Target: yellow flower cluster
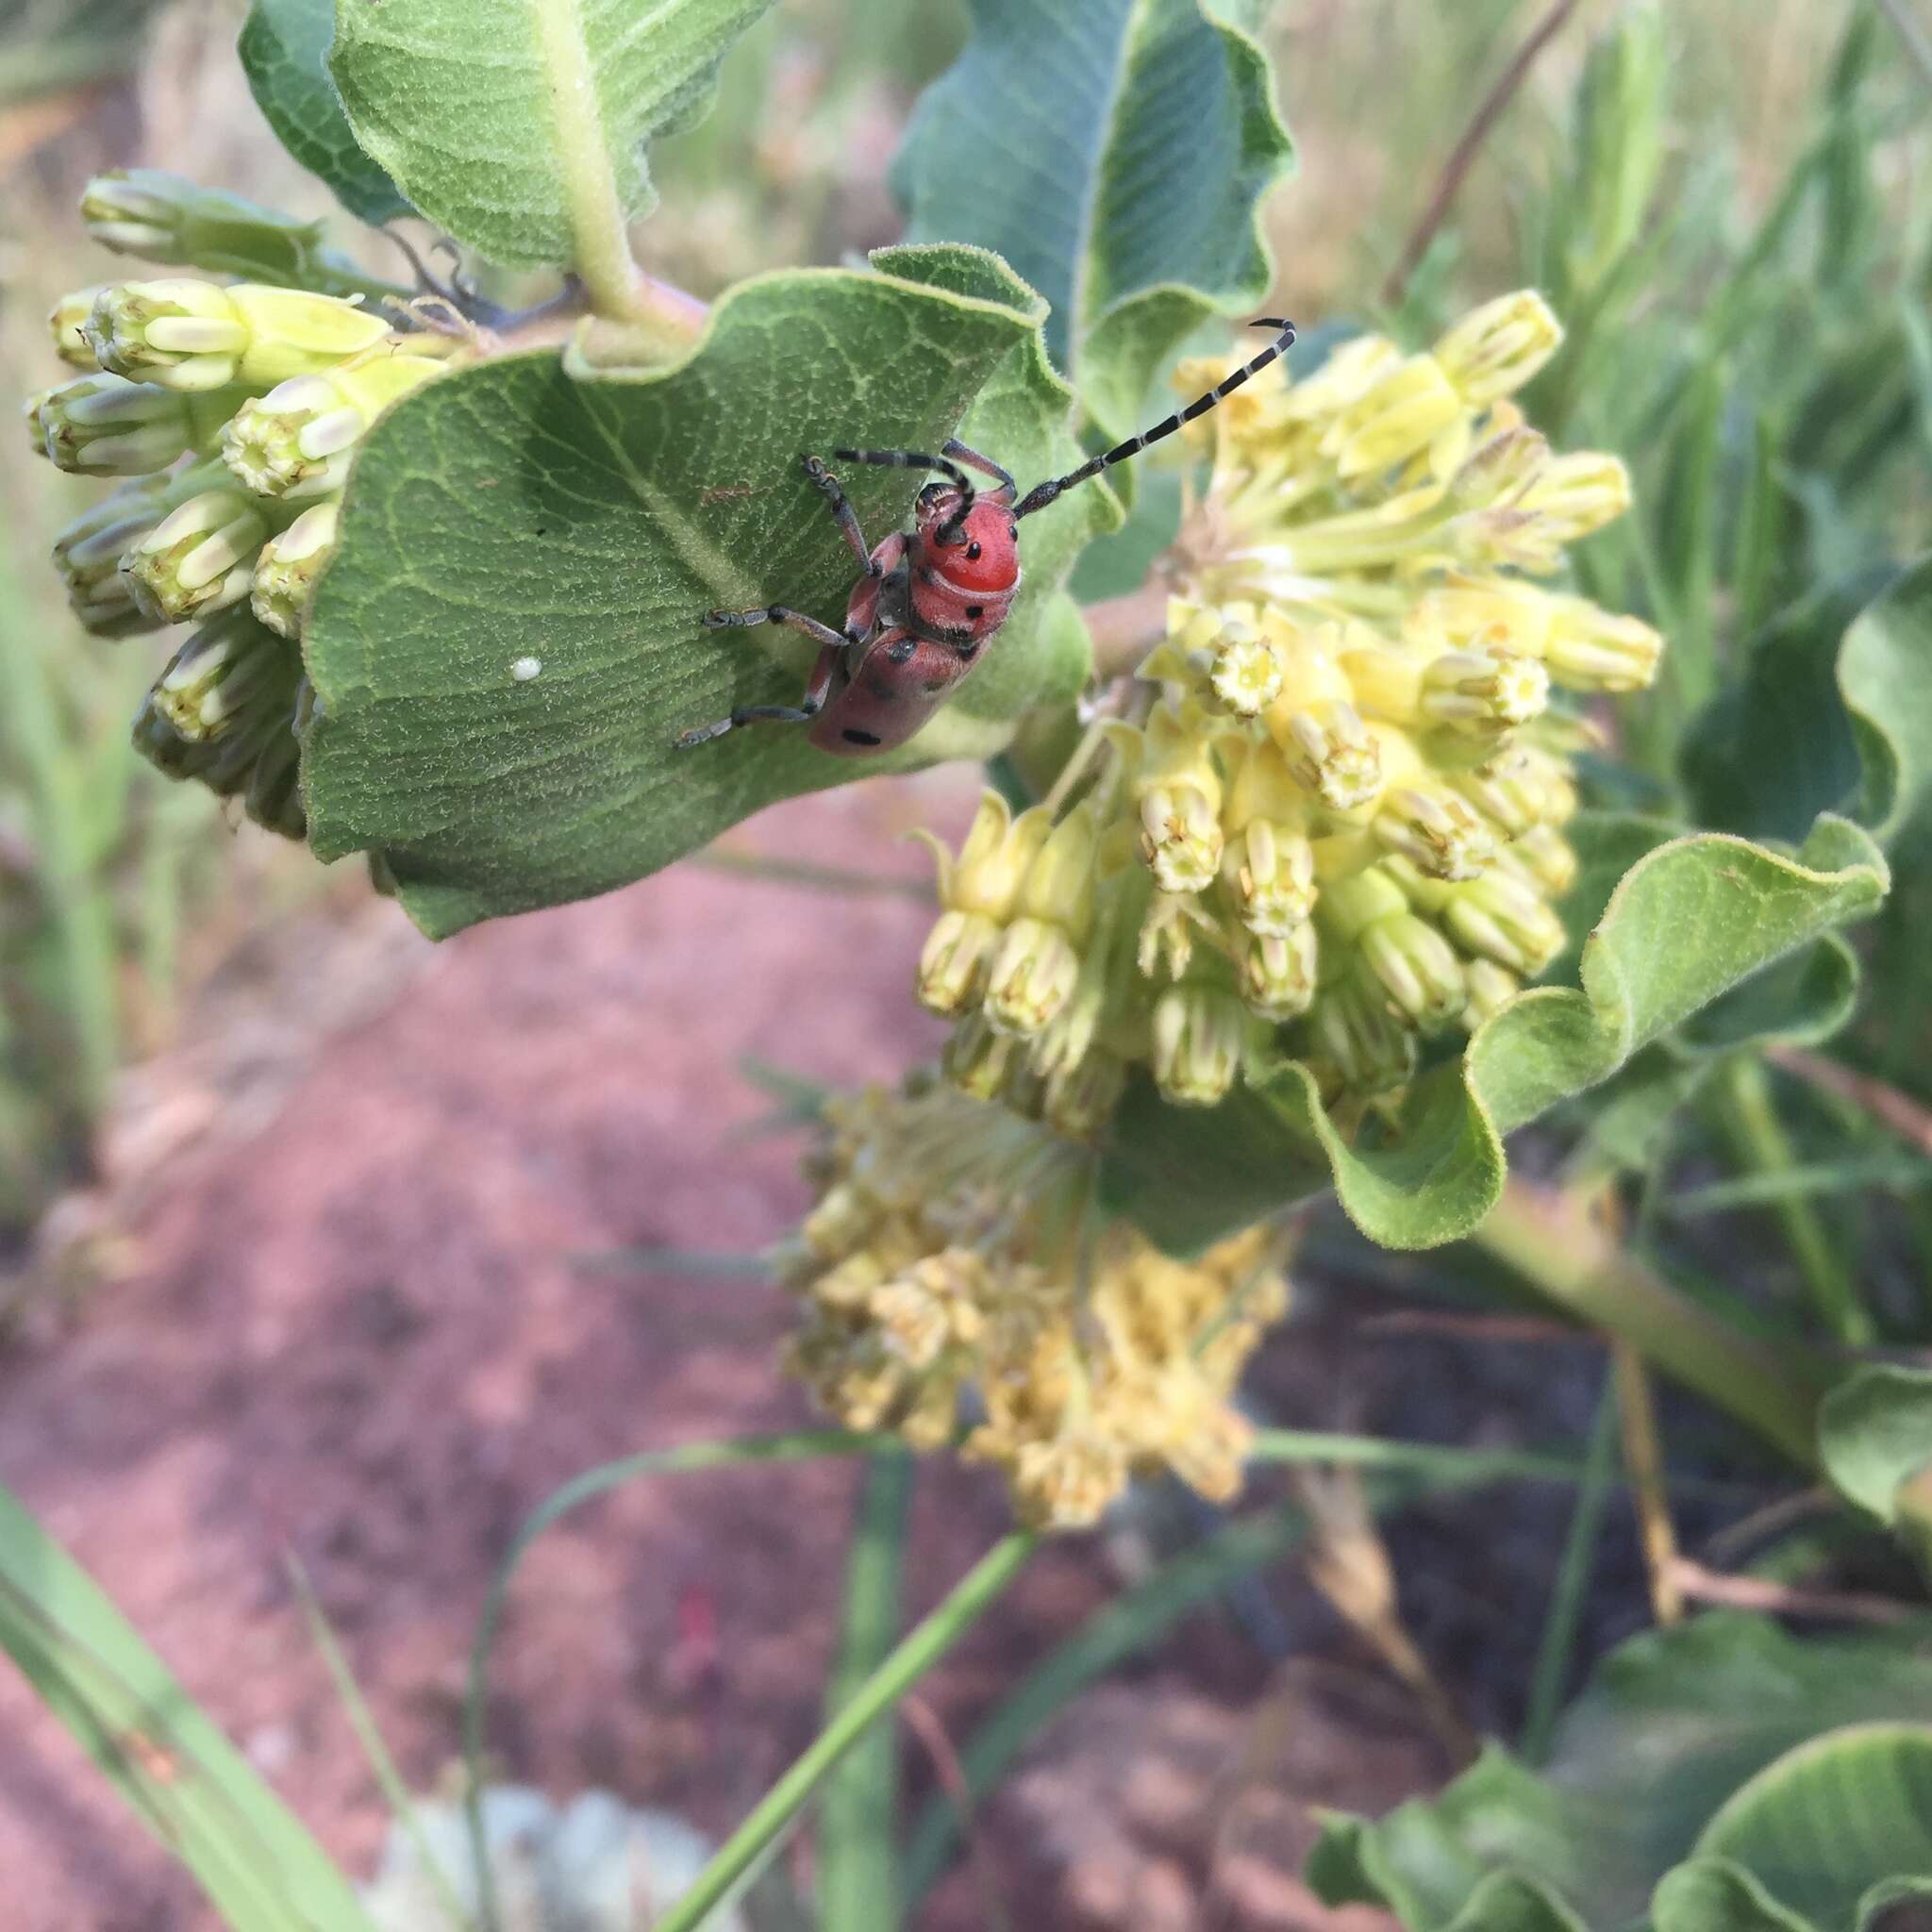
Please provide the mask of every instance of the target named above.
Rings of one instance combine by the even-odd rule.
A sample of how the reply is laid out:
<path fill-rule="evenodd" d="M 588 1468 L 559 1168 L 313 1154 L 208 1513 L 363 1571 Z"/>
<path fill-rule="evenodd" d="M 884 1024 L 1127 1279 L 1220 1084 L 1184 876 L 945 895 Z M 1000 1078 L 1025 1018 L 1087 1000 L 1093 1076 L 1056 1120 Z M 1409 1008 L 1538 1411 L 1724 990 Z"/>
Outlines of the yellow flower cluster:
<path fill-rule="evenodd" d="M 1091 1158 L 1061 1137 L 932 1078 L 917 1078 L 897 1093 L 877 1087 L 827 1104 L 828 1140 L 808 1164 L 819 1199 L 797 1237 L 771 1257 L 808 1312 L 790 1361 L 830 1414 L 856 1430 L 892 1429 L 919 1448 L 938 1447 L 967 1427 L 962 1453 L 1004 1471 L 1021 1518 L 1043 1528 L 1091 1524 L 1134 1474 L 1167 1468 L 1214 1501 L 1229 1500 L 1240 1488 L 1248 1430 L 1229 1398 L 1264 1327 L 1287 1308 L 1279 1235 L 1254 1229 L 1189 1264 L 1164 1257 L 1129 1226 L 1091 1212 Z"/>
<path fill-rule="evenodd" d="M 1608 455 L 1555 455 L 1507 399 L 1557 349 L 1561 331 L 1540 297 L 1524 292 L 1484 306 L 1414 358 L 1378 336 L 1355 339 L 1297 382 L 1277 362 L 1192 431 L 1213 465 L 1172 555 L 1167 635 L 1088 734 L 1047 801 L 1017 814 L 989 792 L 957 858 L 939 847 L 941 913 L 920 961 L 921 1000 L 958 1023 L 944 1062 L 958 1086 L 1085 1139 L 1103 1130 L 1131 1069 L 1144 1066 L 1170 1102 L 1212 1106 L 1241 1077 L 1298 1058 L 1342 1118 L 1400 1096 L 1428 1036 L 1476 1024 L 1557 957 L 1565 935 L 1553 905 L 1572 884 L 1576 861 L 1561 832 L 1576 803 L 1569 760 L 1590 731 L 1551 694 L 1631 691 L 1654 677 L 1663 641 L 1650 626 L 1536 581 L 1558 571 L 1566 547 L 1628 508 L 1627 473 Z M 1222 371 L 1191 364 L 1176 379 L 1192 391 Z"/>
<path fill-rule="evenodd" d="M 275 830 L 303 836 L 294 729 L 306 698 L 295 641 L 317 574 L 334 549 L 336 505 L 355 448 L 384 407 L 443 370 L 461 340 L 425 332 L 340 294 L 251 279 L 222 285 L 189 275 L 81 290 L 58 302 L 48 318 L 57 355 L 85 374 L 34 395 L 25 408 L 32 445 L 63 471 L 129 479 L 61 534 L 53 554 L 80 623 L 107 637 L 201 623 L 162 674 L 135 726 L 135 745 L 173 776 L 196 777 Z M 137 170 L 91 182 L 81 207 L 92 235 L 106 247 L 159 260 L 308 278 L 331 288 L 355 278 L 319 245 L 315 227 L 155 170 Z"/>

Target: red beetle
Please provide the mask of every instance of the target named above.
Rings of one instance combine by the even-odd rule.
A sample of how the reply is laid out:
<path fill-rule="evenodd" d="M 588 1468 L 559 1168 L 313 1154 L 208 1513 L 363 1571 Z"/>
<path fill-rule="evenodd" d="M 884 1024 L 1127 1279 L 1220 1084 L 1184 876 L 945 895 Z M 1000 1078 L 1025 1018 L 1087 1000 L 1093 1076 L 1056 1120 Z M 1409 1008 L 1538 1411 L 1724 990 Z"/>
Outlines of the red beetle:
<path fill-rule="evenodd" d="M 1132 457 L 1206 412 L 1281 355 L 1295 341 L 1292 324 L 1272 317 L 1254 324 L 1279 332 L 1269 348 L 1184 409 L 1061 477 L 1041 483 L 1018 503 L 1016 480 L 1000 464 L 953 440 L 940 457 L 907 451 L 834 450 L 836 460 L 933 472 L 943 477 L 920 490 L 912 531 L 894 533 L 872 550 L 837 478 L 815 455 L 803 458 L 806 473 L 824 495 L 864 574 L 850 595 L 842 632 L 782 605 L 707 613 L 708 629 L 779 624 L 809 637 L 822 647 L 799 705 L 742 707 L 715 724 L 684 731 L 675 744 L 689 748 L 757 721 L 812 722 L 811 743 L 841 757 L 870 754 L 900 746 L 924 725 L 978 661 L 982 648 L 1006 621 L 1022 581 L 1017 524 L 1058 499 L 1065 491 Z M 980 494 L 961 464 L 995 480 L 995 490 Z"/>

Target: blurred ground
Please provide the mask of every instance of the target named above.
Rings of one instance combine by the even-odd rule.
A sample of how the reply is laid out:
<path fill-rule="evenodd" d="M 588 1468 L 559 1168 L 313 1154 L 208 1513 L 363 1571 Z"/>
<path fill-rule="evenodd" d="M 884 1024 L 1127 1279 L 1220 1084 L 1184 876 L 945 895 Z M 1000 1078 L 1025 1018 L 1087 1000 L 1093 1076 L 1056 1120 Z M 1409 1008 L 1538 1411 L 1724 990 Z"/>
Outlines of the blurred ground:
<path fill-rule="evenodd" d="M 587 1465 L 640 1448 L 800 1424 L 808 1411 L 773 1365 L 784 1303 L 753 1280 L 588 1270 L 581 1257 L 635 1245 L 749 1251 L 789 1228 L 804 1201 L 792 1141 L 741 1136 L 769 1102 L 727 1071 L 748 1054 L 833 1081 L 894 1074 L 935 1039 L 903 992 L 926 914 L 912 899 L 828 897 L 686 868 L 619 896 L 469 935 L 432 954 L 383 906 L 332 934 L 290 933 L 262 1008 L 325 1014 L 302 1048 L 252 1030 L 238 987 L 216 988 L 214 1026 L 149 1074 L 115 1135 L 121 1178 L 85 1212 L 127 1275 L 0 1362 L 0 1469 L 340 1857 L 365 1868 L 385 1815 L 281 1571 L 283 1551 L 300 1556 L 409 1778 L 427 1785 L 456 1750 L 463 1648 L 488 1577 L 521 1517 L 558 1482 Z M 853 1475 L 832 1465 L 641 1484 L 574 1518 L 530 1559 L 499 1657 L 491 1737 L 511 1773 L 565 1791 L 597 1781 L 724 1830 L 814 1730 L 835 1616 Z M 1228 1927 L 1322 1925 L 1284 1874 L 1295 1843 L 1279 1820 L 1245 1831 L 1238 1858 L 1214 1857 L 1267 1686 L 1266 1662 L 1224 1619 L 1199 1618 L 1150 1670 L 1056 1725 L 985 1826 L 992 1882 L 1009 1897 L 1057 1900 L 1042 1927 L 1188 1926 L 1211 1862 Z M 199 1932 L 191 1894 L 12 1674 L 0 1676 L 0 1862 L 25 1911 L 8 1932 Z M 1114 1586 L 1100 1549 L 1087 1541 L 1044 1557 L 931 1687 L 931 1706 L 954 1735 Z M 918 877 L 924 861 L 888 834 L 927 799 L 944 823 L 964 822 L 971 791 L 958 777 L 817 800 L 761 828 L 762 843 Z M 1000 1495 L 978 1476 L 936 1469 L 923 1486 L 910 1571 L 916 1610 L 937 1597 L 1006 1526 Z M 1437 1769 L 1413 1740 L 1371 1755 L 1341 1730 L 1296 1775 L 1323 1798 L 1385 1804 Z M 988 1924 L 976 1882 L 962 1874 L 922 1923 L 940 1931 Z M 692 1604 L 716 1611 L 716 1659 L 691 1640 Z"/>

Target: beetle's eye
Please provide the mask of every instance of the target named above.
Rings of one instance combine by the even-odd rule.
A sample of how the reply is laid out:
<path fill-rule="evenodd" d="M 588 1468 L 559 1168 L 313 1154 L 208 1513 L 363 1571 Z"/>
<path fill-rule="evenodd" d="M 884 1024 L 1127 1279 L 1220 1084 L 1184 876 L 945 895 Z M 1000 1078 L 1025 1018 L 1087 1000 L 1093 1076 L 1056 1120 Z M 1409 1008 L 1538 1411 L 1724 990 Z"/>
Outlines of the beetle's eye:
<path fill-rule="evenodd" d="M 919 494 L 919 501 L 922 507 L 930 507 L 936 503 L 944 487 L 938 483 L 929 483 L 922 489 Z"/>
<path fill-rule="evenodd" d="M 976 539 L 969 544 L 966 553 L 969 560 L 976 560 L 982 556 L 983 546 Z"/>

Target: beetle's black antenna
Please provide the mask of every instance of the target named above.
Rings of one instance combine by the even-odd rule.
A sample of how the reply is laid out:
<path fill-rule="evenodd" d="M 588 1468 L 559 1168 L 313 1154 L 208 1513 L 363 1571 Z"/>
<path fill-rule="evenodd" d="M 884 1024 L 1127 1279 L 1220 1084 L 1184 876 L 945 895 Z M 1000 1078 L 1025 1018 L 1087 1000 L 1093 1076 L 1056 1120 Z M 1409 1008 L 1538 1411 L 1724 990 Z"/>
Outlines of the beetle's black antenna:
<path fill-rule="evenodd" d="M 941 543 L 957 541 L 966 517 L 974 504 L 976 490 L 963 469 L 948 458 L 911 451 L 836 449 L 831 454 L 836 460 L 877 466 L 905 468 L 937 473 L 945 475 L 960 493 L 959 506 L 936 534 Z"/>
<path fill-rule="evenodd" d="M 1028 493 L 1014 512 L 1017 520 L 1047 508 L 1066 491 L 1131 458 L 1206 413 L 1287 351 L 1296 338 L 1293 323 L 1278 318 L 1261 318 L 1250 325 L 1278 330 L 1277 339 L 1254 359 L 1230 374 L 1218 386 L 1150 429 L 1120 444 L 1065 475 L 1041 484 Z"/>

